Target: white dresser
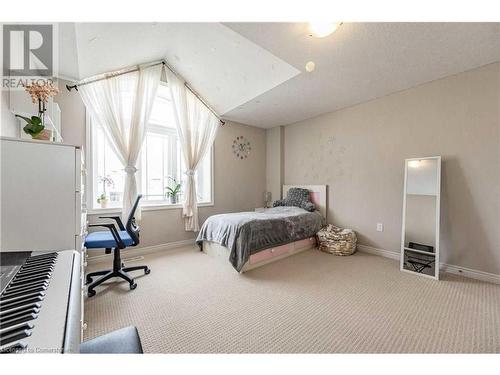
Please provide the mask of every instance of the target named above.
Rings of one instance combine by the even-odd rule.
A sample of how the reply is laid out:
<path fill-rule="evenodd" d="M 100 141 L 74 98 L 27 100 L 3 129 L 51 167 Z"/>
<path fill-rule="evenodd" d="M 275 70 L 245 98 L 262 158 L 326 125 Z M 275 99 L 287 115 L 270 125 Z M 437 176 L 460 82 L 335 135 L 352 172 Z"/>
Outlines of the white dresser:
<path fill-rule="evenodd" d="M 86 264 L 86 251 L 84 244 L 87 228 L 87 222 L 85 201 L 85 171 L 82 151 L 80 147 L 66 144 L 13 138 L 0 137 L 0 193 L 1 197 L 0 210 L 0 251 L 49 251 L 76 250 L 80 252 L 82 261 L 81 268 L 82 292 L 83 297 L 84 268 Z M 83 328 L 83 300 L 82 302 L 82 324 Z"/>
<path fill-rule="evenodd" d="M 79 147 L 65 144 L 1 137 L 0 142 L 0 174 L 1 214 L 0 251 L 9 251 L 47 250 L 54 251 L 73 249 L 81 251 L 86 229 L 86 213 L 84 195 L 84 169 L 82 159 L 82 153 Z"/>

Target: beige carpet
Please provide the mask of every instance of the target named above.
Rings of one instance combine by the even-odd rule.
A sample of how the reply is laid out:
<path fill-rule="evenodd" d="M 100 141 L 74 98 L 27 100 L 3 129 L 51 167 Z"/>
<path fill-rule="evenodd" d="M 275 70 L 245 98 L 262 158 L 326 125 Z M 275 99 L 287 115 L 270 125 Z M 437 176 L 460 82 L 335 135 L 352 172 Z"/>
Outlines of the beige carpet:
<path fill-rule="evenodd" d="M 150 275 L 137 277 L 138 289 L 130 291 L 126 282 L 109 283 L 98 288 L 96 296 L 86 300 L 85 311 L 87 324 L 86 339 L 129 325 L 137 325 L 146 353 L 380 353 L 500 352 L 500 286 L 446 274 L 438 282 L 400 272 L 396 261 L 359 252 L 349 257 L 338 257 L 311 250 L 242 275 L 234 271 L 229 263 L 223 263 L 191 248 L 148 255 L 142 263 L 148 264 L 153 271 Z M 89 272 L 107 265 L 100 263 L 88 268 Z"/>

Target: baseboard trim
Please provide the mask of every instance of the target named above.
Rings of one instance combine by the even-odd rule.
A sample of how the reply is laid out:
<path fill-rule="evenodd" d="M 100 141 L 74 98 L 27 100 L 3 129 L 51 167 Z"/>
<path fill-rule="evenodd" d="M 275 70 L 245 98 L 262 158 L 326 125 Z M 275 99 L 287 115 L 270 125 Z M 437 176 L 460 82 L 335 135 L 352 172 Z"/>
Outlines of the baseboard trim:
<path fill-rule="evenodd" d="M 481 271 L 459 266 L 445 263 L 440 263 L 440 270 L 447 273 L 459 275 L 473 279 L 498 284 L 500 284 L 500 275 Z M 366 245 L 358 244 L 357 247 L 359 251 L 371 254 L 388 258 L 399 261 L 400 257 L 399 252 L 396 252 L 377 248 Z"/>
<path fill-rule="evenodd" d="M 358 243 L 357 248 L 359 251 L 367 253 L 384 257 L 396 260 L 399 260 L 399 253 L 382 249 L 377 248 L 366 245 L 359 244 Z"/>
<path fill-rule="evenodd" d="M 449 264 L 441 263 L 440 266 L 440 270 L 451 274 L 462 275 L 462 276 L 482 281 L 498 284 L 500 284 L 500 275 L 485 272 L 464 267 Z"/>
<path fill-rule="evenodd" d="M 122 256 L 125 262 L 127 258 L 131 258 L 139 256 L 158 252 L 168 250 L 179 248 L 195 244 L 195 240 L 193 239 L 179 241 L 166 243 L 157 245 L 134 248 L 128 249 L 124 252 Z M 105 261 L 111 261 L 113 254 L 101 254 L 103 255 L 92 256 L 87 258 L 87 264 L 95 263 L 99 263 Z"/>

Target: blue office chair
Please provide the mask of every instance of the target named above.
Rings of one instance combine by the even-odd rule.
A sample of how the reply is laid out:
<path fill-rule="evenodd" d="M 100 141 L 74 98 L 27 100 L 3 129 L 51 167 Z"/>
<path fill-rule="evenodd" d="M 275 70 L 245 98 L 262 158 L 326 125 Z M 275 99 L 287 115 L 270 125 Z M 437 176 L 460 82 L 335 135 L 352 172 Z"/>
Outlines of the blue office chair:
<path fill-rule="evenodd" d="M 99 218 L 114 219 L 120 230 L 118 231 L 113 223 L 92 224 L 88 227 L 104 227 L 109 229 L 106 231 L 99 231 L 88 234 L 85 240 L 85 245 L 87 249 L 105 249 L 106 254 L 110 254 L 113 249 L 114 253 L 113 264 L 113 269 L 94 272 L 87 274 L 86 279 L 88 286 L 88 297 L 93 297 L 96 293 L 94 289 L 107 280 L 114 277 L 119 277 L 129 282 L 130 289 L 134 289 L 138 286 L 127 272 L 138 270 L 144 270 L 145 274 L 150 274 L 150 269 L 146 266 L 141 266 L 125 267 L 121 260 L 120 250 L 127 247 L 139 245 L 139 235 L 140 229 L 135 220 L 134 215 L 142 195 L 138 195 L 129 215 L 126 226 L 124 226 L 119 216 L 103 216 Z M 93 281 L 94 276 L 103 276 L 98 279 Z"/>

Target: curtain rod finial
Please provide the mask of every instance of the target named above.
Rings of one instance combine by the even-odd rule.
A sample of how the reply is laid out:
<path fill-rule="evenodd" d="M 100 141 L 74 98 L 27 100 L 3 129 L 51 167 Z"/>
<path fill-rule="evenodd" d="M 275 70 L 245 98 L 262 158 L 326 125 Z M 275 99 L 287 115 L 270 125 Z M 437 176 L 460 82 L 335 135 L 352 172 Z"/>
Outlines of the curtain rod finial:
<path fill-rule="evenodd" d="M 70 86 L 67 84 L 65 85 L 68 91 L 72 91 L 73 87 L 77 92 L 78 90 L 78 86 L 76 85 Z"/>

